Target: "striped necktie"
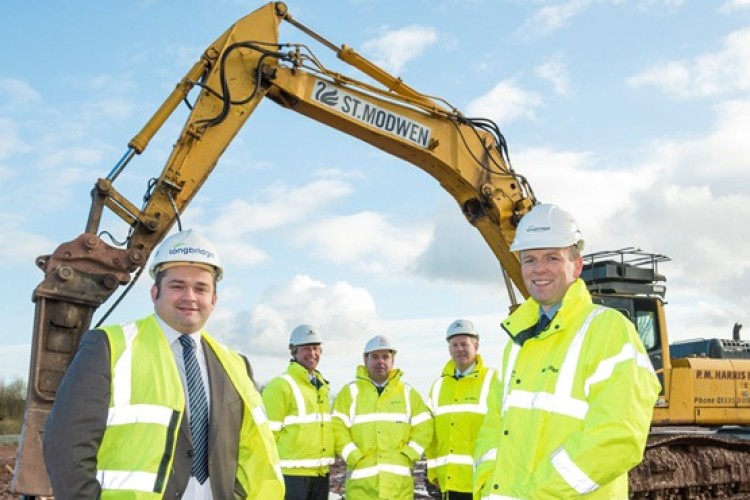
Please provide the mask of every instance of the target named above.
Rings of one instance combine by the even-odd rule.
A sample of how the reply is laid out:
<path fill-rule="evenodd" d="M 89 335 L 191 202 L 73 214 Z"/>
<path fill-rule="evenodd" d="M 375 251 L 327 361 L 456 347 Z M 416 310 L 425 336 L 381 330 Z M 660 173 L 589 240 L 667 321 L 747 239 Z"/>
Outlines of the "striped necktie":
<path fill-rule="evenodd" d="M 188 394 L 190 418 L 189 422 L 194 454 L 192 464 L 191 475 L 195 477 L 201 485 L 208 479 L 208 440 L 209 422 L 207 397 L 195 351 L 195 343 L 189 335 L 182 335 L 178 338 L 182 346 Z"/>

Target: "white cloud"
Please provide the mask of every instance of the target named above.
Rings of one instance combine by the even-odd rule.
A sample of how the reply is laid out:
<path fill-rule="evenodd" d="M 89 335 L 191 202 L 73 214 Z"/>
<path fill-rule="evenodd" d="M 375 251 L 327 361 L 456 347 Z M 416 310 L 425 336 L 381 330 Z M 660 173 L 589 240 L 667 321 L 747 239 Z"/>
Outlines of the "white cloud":
<path fill-rule="evenodd" d="M 750 7 L 750 0 L 728 0 L 720 7 L 720 12 L 725 13 L 729 13 L 740 10 L 745 9 Z"/>
<path fill-rule="evenodd" d="M 12 78 L 0 78 L 0 95 L 4 96 L 10 106 L 14 107 L 39 103 L 43 100 L 41 96 L 33 87 L 23 80 Z"/>
<path fill-rule="evenodd" d="M 428 225 L 419 225 L 415 227 L 402 227 L 391 224 L 383 215 L 372 212 L 362 212 L 352 215 L 329 218 L 308 223 L 298 231 L 295 243 L 301 245 L 312 246 L 319 257 L 338 263 L 351 264 L 365 272 L 396 274 L 406 269 L 424 250 L 431 240 L 432 227 Z"/>
<path fill-rule="evenodd" d="M 365 41 L 362 47 L 363 52 L 369 54 L 375 63 L 392 73 L 398 74 L 409 61 L 421 55 L 427 48 L 439 39 L 435 28 L 415 25 L 387 32 L 378 38 Z"/>
<path fill-rule="evenodd" d="M 653 86 L 667 93 L 683 97 L 702 97 L 718 95 L 734 91 L 746 91 L 750 89 L 750 27 L 729 34 L 724 39 L 721 49 L 717 52 L 704 54 L 688 60 L 661 62 L 628 79 L 628 84 L 636 88 L 644 86 Z"/>
<path fill-rule="evenodd" d="M 722 314 L 742 303 L 750 303 L 750 295 L 745 284 L 750 277 L 750 203 L 750 175 L 743 160 L 750 155 L 750 145 L 744 138 L 750 126 L 750 101 L 727 102 L 719 107 L 713 130 L 703 138 L 655 141 L 643 154 L 648 154 L 650 163 L 658 166 L 653 182 L 644 182 L 641 188 L 633 192 L 630 202 L 608 218 L 605 225 L 632 239 L 632 244 L 671 256 L 675 261 L 670 265 L 672 285 L 684 296 L 691 292 L 706 299 L 713 297 L 721 304 Z"/>
<path fill-rule="evenodd" d="M 525 90 L 517 85 L 511 80 L 503 80 L 495 85 L 488 93 L 473 100 L 467 106 L 467 115 L 487 117 L 501 124 L 505 124 L 518 119 L 535 119 L 534 109 L 542 105 L 544 101 L 537 93 Z"/>
<path fill-rule="evenodd" d="M 320 179 L 298 188 L 293 188 L 280 184 L 268 189 L 262 200 L 248 202 L 244 200 L 236 199 L 220 209 L 218 217 L 211 223 L 211 231 L 219 237 L 234 238 L 240 235 L 274 228 L 308 218 L 311 213 L 315 213 L 325 206 L 352 193 L 352 185 L 337 179 Z"/>
<path fill-rule="evenodd" d="M 523 25 L 519 32 L 524 33 L 546 34 L 558 30 L 568 23 L 574 16 L 594 3 L 594 0 L 569 0 L 564 2 L 552 5 L 545 6 L 535 11 L 533 15 Z"/>
<path fill-rule="evenodd" d="M 536 74 L 541 78 L 550 82 L 553 86 L 554 90 L 557 94 L 566 95 L 568 94 L 570 85 L 568 72 L 566 67 L 562 60 L 558 57 L 556 57 L 535 68 Z"/>
<path fill-rule="evenodd" d="M 368 291 L 345 282 L 326 284 L 306 275 L 297 275 L 288 284 L 268 290 L 257 304 L 240 313 L 218 309 L 211 321 L 211 329 L 220 332 L 227 332 L 227 339 L 240 350 L 253 352 L 258 355 L 287 357 L 288 351 L 288 336 L 292 329 L 300 323 L 310 323 L 319 328 L 325 340 L 326 350 L 335 353 L 344 353 L 362 344 L 375 333 L 379 323 L 373 298 Z"/>
<path fill-rule="evenodd" d="M 580 225 L 586 241 L 586 251 L 609 250 L 638 243 L 627 240 L 627 235 L 604 224 L 608 217 L 629 206 L 630 198 L 639 190 L 655 181 L 659 168 L 653 161 L 639 165 L 623 165 L 621 160 L 615 165 L 611 158 L 599 156 L 591 152 L 558 151 L 542 148 L 520 150 L 514 154 L 515 168 L 527 177 L 539 201 L 557 204 L 574 214 Z"/>

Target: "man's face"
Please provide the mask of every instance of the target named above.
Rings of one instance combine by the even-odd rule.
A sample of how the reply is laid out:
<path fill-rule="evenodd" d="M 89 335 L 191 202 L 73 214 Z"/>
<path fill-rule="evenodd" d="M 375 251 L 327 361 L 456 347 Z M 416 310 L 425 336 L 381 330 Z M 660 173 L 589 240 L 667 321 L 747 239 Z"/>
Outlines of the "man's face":
<path fill-rule="evenodd" d="M 542 307 L 546 311 L 552 306 L 560 302 L 569 287 L 580 275 L 582 268 L 582 257 L 578 257 L 572 260 L 570 258 L 570 248 L 555 248 L 522 250 L 521 255 L 522 275 L 525 284 L 530 294 Z"/>
<path fill-rule="evenodd" d="M 311 373 L 316 369 L 319 363 L 322 352 L 322 346 L 319 344 L 311 344 L 307 345 L 297 346 L 294 358 L 297 362 L 303 366 Z"/>
<path fill-rule="evenodd" d="M 364 355 L 365 364 L 369 377 L 376 383 L 381 384 L 386 381 L 394 363 L 394 356 L 390 350 L 377 350 Z"/>
<path fill-rule="evenodd" d="M 475 362 L 478 348 L 478 341 L 474 336 L 459 334 L 451 337 L 448 341 L 449 351 L 451 358 L 454 362 L 458 370 L 462 372 L 469 368 Z"/>
<path fill-rule="evenodd" d="M 207 321 L 215 306 L 217 298 L 214 283 L 214 276 L 207 270 L 193 266 L 185 265 L 170 268 L 164 271 L 160 286 L 153 285 L 151 289 L 151 295 L 157 315 L 170 326 L 180 333 L 191 333 L 201 330 Z"/>

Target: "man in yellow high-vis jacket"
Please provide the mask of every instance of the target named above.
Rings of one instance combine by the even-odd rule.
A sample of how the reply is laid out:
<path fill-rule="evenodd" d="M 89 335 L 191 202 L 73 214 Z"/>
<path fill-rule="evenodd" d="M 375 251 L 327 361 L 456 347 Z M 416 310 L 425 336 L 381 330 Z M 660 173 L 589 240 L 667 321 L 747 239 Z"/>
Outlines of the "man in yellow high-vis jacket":
<path fill-rule="evenodd" d="M 368 341 L 364 350 L 364 364 L 357 367 L 356 380 L 343 387 L 334 401 L 333 422 L 334 434 L 337 454 L 347 463 L 345 494 L 346 500 L 408 500 L 414 497 L 413 465 L 419 459 L 430 444 L 433 434 L 433 423 L 431 413 L 418 392 L 401 380 L 402 371 L 394 368 L 396 349 L 388 338 L 378 335 Z"/>
<path fill-rule="evenodd" d="M 317 369 L 323 350 L 323 339 L 318 329 L 308 324 L 301 324 L 292 330 L 289 341 L 289 347 L 292 357 L 286 373 L 271 380 L 263 390 L 263 400 L 276 441 L 286 488 L 285 500 L 328 500 L 330 491 L 329 470 L 334 461 L 335 453 L 331 420 L 330 384 Z"/>
<path fill-rule="evenodd" d="M 519 252 L 524 282 L 531 296 L 501 324 L 510 337 L 502 356 L 498 382 L 494 383 L 488 404 L 488 413 L 481 427 L 475 451 L 474 495 L 477 499 L 555 499 L 559 498 L 628 499 L 627 472 L 641 461 L 660 384 L 632 322 L 615 310 L 594 304 L 581 278 L 583 238 L 573 217 L 555 205 L 537 205 L 520 221 L 511 250 Z"/>
<path fill-rule="evenodd" d="M 487 401 L 492 380 L 497 372 L 487 368 L 478 352 L 479 346 L 479 333 L 469 319 L 458 319 L 451 323 L 445 333 L 451 358 L 431 387 L 428 398 L 428 404 L 434 416 L 435 432 L 433 443 L 426 451 L 428 480 L 439 487 L 444 500 L 472 500 L 473 452 L 480 426 L 487 411 Z"/>
<path fill-rule="evenodd" d="M 283 499 L 284 486 L 273 436 L 246 359 L 209 336 L 203 329 L 217 301 L 216 282 L 222 278 L 222 268 L 214 245 L 190 229 L 167 238 L 157 251 L 150 271 L 155 280 L 151 290 L 155 314 L 130 323 L 105 327 L 87 332 L 61 384 L 44 432 L 44 457 L 56 500 L 91 498 L 221 500 L 230 498 Z"/>

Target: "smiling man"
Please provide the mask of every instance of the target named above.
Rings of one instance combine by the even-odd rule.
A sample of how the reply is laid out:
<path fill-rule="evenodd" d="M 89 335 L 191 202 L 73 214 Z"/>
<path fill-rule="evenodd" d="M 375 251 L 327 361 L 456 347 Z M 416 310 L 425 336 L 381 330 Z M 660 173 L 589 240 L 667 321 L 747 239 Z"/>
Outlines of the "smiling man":
<path fill-rule="evenodd" d="M 334 461 L 334 443 L 331 423 L 330 384 L 317 369 L 321 358 L 323 338 L 317 328 L 303 323 L 292 330 L 289 340 L 289 347 L 292 358 L 285 374 L 271 380 L 263 391 L 263 399 L 271 426 L 276 440 L 286 487 L 285 500 L 327 500 L 329 496 L 329 470 Z"/>
<path fill-rule="evenodd" d="M 511 250 L 519 253 L 524 282 L 531 296 L 501 324 L 511 339 L 504 351 L 498 378 L 492 385 L 487 411 L 474 452 L 475 463 L 474 492 L 484 498 L 516 498 L 520 499 L 575 498 L 608 499 L 628 497 L 627 472 L 641 461 L 660 385 L 632 322 L 617 311 L 594 304 L 585 284 L 581 279 L 583 239 L 573 216 L 554 205 L 541 204 L 534 207 L 519 223 Z"/>
<path fill-rule="evenodd" d="M 487 368 L 478 352 L 479 346 L 479 335 L 470 319 L 457 319 L 447 327 L 446 336 L 450 357 L 441 374 L 433 383 L 428 398 L 428 404 L 434 416 L 435 432 L 433 443 L 426 452 L 429 481 L 439 487 L 444 500 L 472 500 L 473 451 L 481 423 L 487 411 L 487 401 L 491 382 L 496 372 Z"/>
<path fill-rule="evenodd" d="M 364 364 L 357 367 L 356 380 L 348 384 L 339 392 L 334 404 L 333 422 L 336 450 L 346 463 L 347 467 L 345 494 L 347 500 L 373 499 L 406 500 L 414 498 L 413 466 L 430 444 L 433 436 L 433 423 L 431 414 L 418 392 L 401 380 L 402 371 L 394 368 L 396 350 L 390 339 L 378 334 L 366 343 L 363 355 Z"/>
<path fill-rule="evenodd" d="M 150 271 L 155 281 L 150 291 L 155 313 L 137 321 L 87 331 L 59 389 L 44 432 L 44 456 L 55 498 L 62 500 L 92 498 L 181 498 L 185 500 L 206 500 L 232 498 L 283 499 L 284 485 L 273 435 L 263 410 L 261 398 L 254 386 L 250 366 L 244 357 L 224 346 L 203 330 L 217 302 L 216 284 L 224 273 L 215 247 L 201 235 L 189 229 L 167 238 L 157 250 Z"/>

